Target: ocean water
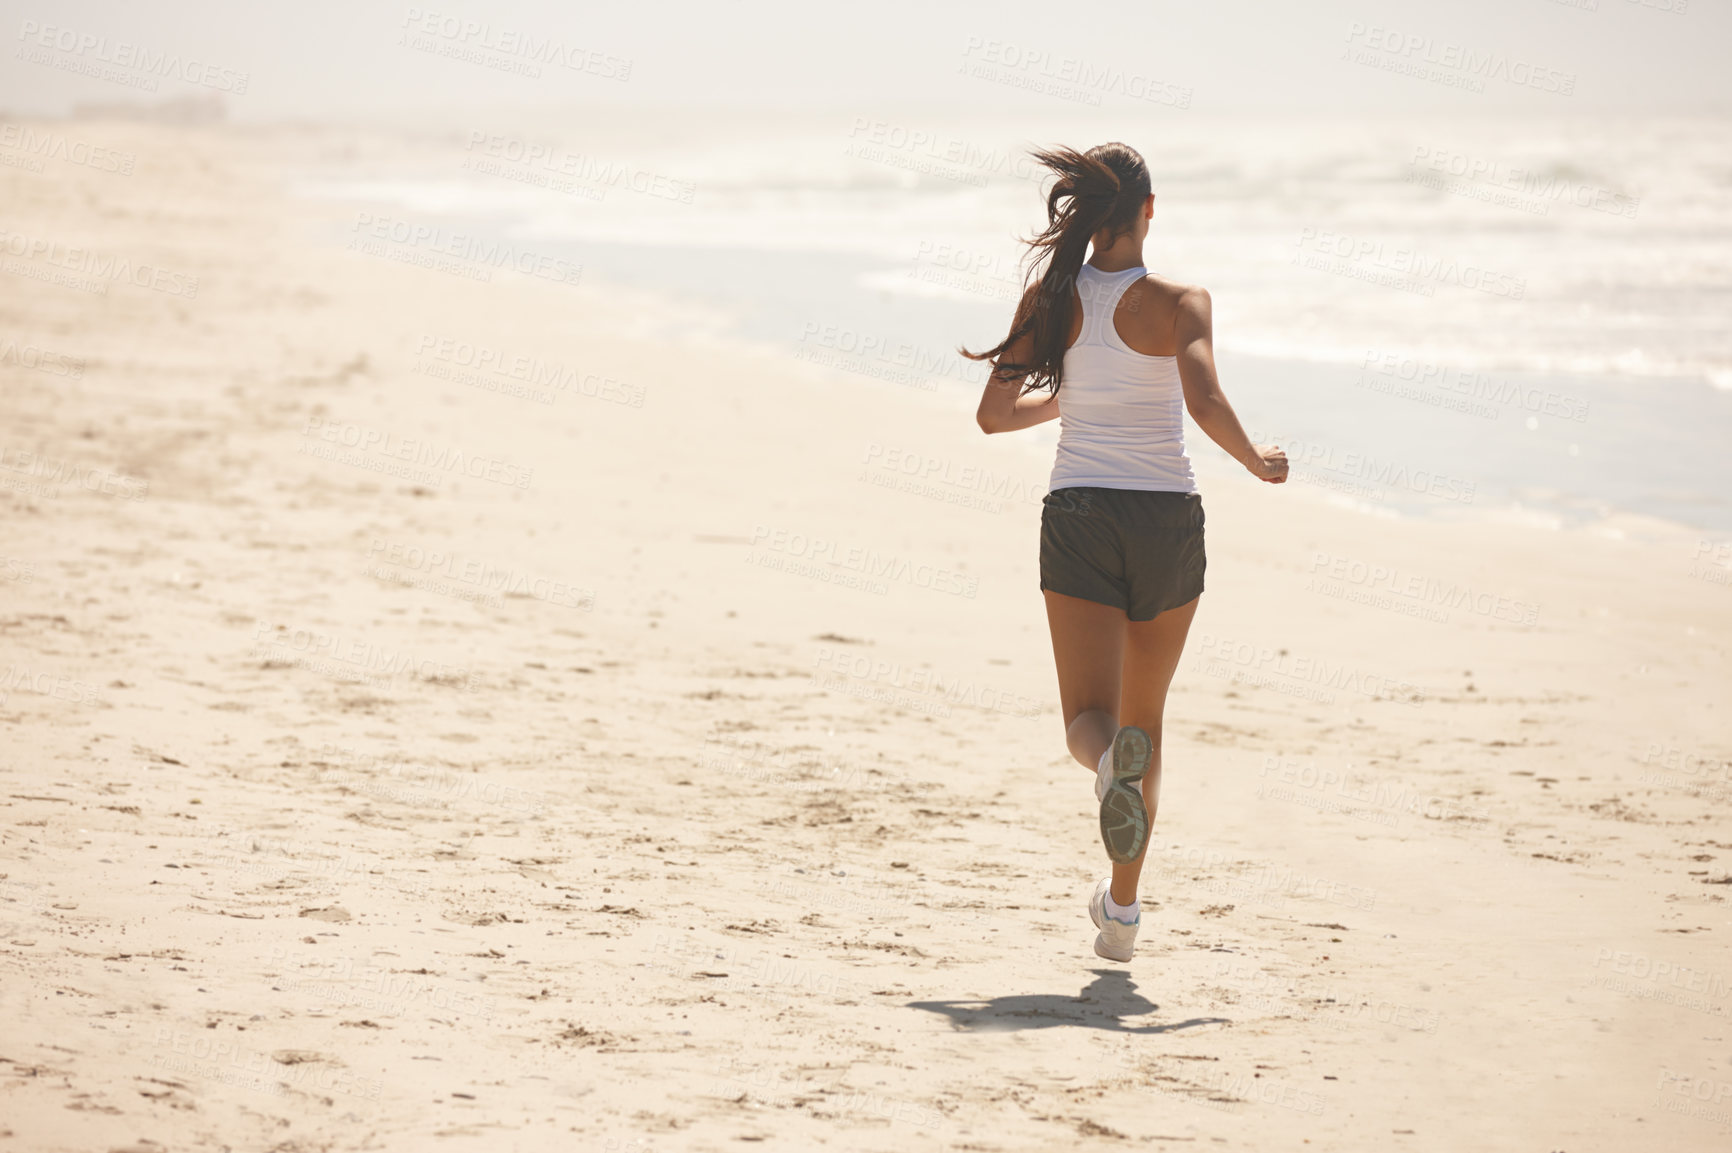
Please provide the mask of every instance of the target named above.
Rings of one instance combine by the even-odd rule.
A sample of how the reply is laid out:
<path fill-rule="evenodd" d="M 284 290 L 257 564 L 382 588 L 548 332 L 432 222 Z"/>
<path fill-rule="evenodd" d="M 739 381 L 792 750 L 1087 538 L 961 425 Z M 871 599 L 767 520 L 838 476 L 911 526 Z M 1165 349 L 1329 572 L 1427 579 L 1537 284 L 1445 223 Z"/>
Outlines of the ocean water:
<path fill-rule="evenodd" d="M 1211 289 L 1222 380 L 1253 435 L 1283 442 L 1305 480 L 1374 515 L 1520 515 L 1539 525 L 1574 525 L 1629 511 L 1716 533 L 1732 532 L 1731 468 L 1720 445 L 1732 425 L 1732 157 L 1726 120 L 1431 120 L 1275 123 L 1172 116 L 1104 125 L 1078 119 L 930 121 L 917 114 L 813 113 L 772 118 L 686 117 L 452 129 L 373 162 L 364 154 L 304 175 L 302 191 L 375 205 L 378 215 L 415 228 L 434 223 L 583 264 L 583 279 L 704 303 L 733 333 L 843 374 L 903 384 L 972 406 L 985 370 L 954 352 L 998 340 L 1023 280 L 1019 239 L 1042 219 L 1041 174 L 1026 156 L 1033 143 L 1123 138 L 1143 150 L 1155 179 L 1156 213 L 1146 252 L 1151 270 Z"/>

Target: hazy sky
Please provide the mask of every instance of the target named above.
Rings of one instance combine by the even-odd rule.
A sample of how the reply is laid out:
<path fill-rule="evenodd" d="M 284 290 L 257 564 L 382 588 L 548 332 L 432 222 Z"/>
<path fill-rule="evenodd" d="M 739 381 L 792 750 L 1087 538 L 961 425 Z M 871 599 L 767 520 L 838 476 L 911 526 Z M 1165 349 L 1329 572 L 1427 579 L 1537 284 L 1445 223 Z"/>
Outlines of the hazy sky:
<path fill-rule="evenodd" d="M 578 104 L 851 106 L 862 102 L 1007 109 L 1047 106 L 1056 97 L 1025 91 L 1026 84 L 1078 84 L 1112 104 L 1185 102 L 1194 111 L 1726 112 L 1732 109 L 1732 6 L 1721 0 L 1193 0 L 1184 3 L 883 2 L 842 5 L 799 0 L 704 0 L 700 3 L 562 3 L 555 0 L 469 0 L 412 4 L 367 0 L 169 0 L 4 0 L 0 7 L 11 44 L 0 78 L 0 109 L 16 114 L 62 114 L 77 102 L 153 99 L 233 86 L 245 75 L 245 93 L 229 102 L 235 119 L 367 118 L 463 107 L 557 107 Z M 70 70 L 112 64 L 120 43 L 216 68 L 199 83 L 163 76 L 155 93 Z M 523 36 L 556 43 L 574 65 L 543 64 L 539 79 L 506 71 Z M 1464 53 L 1505 61 L 1478 92 Z M 1435 70 L 1425 78 L 1397 72 L 1417 65 Z M 419 45 L 401 42 L 415 28 Z"/>

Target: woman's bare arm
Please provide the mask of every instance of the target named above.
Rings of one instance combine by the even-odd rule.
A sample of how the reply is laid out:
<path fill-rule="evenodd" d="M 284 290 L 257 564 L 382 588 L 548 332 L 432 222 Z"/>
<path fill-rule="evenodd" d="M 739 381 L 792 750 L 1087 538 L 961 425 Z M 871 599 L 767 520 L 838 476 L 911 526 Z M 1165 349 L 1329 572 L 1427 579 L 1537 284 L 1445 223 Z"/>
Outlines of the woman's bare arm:
<path fill-rule="evenodd" d="M 1014 341 L 999 358 L 985 386 L 977 412 L 977 424 L 988 434 L 1021 430 L 1055 418 L 1060 414 L 1055 392 L 1041 396 L 1021 394 L 1027 374 L 997 367 L 1003 363 L 1027 363 L 1033 352 L 1031 336 L 1025 333 Z M 1034 289 L 1030 288 L 1016 314 L 1018 323 L 1030 306 Z"/>
<path fill-rule="evenodd" d="M 1280 484 L 1287 478 L 1288 465 L 1285 453 L 1276 445 L 1253 445 L 1220 386 L 1213 358 L 1211 301 L 1206 289 L 1186 288 L 1180 294 L 1175 320 L 1177 359 L 1186 407 L 1194 421 L 1212 440 L 1259 479 Z"/>
<path fill-rule="evenodd" d="M 1015 431 L 1033 426 L 1055 418 L 1060 414 L 1055 393 L 1019 395 L 1026 375 L 995 369 L 985 387 L 977 413 L 977 424 L 988 434 Z"/>

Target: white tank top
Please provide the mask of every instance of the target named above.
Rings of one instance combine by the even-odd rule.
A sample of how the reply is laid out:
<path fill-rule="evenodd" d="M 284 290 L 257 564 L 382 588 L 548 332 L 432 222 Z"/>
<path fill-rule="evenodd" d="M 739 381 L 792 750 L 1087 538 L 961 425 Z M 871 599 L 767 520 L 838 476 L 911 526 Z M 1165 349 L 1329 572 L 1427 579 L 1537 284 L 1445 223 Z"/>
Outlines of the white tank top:
<path fill-rule="evenodd" d="M 1077 291 L 1082 305 L 1082 330 L 1076 342 L 1065 351 L 1062 382 L 1057 394 L 1061 429 L 1049 490 L 1083 486 L 1121 489 L 1196 492 L 1195 478 L 1183 442 L 1183 394 L 1175 356 L 1149 356 L 1132 350 L 1117 334 L 1113 315 L 1125 291 L 1148 271 L 1143 266 L 1107 273 L 1085 263 L 1077 276 Z"/>

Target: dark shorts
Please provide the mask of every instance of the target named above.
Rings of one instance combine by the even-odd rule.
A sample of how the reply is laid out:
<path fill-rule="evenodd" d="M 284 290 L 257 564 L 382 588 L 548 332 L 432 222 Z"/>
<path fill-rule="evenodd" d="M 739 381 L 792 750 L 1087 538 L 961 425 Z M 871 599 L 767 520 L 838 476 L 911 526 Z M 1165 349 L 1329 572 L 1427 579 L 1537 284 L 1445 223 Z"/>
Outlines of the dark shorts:
<path fill-rule="evenodd" d="M 1044 499 L 1040 544 L 1040 588 L 1123 609 L 1131 621 L 1144 621 L 1191 601 L 1203 592 L 1206 562 L 1204 544 L 1204 513 L 1199 493 L 1076 487 L 1050 491 Z"/>

